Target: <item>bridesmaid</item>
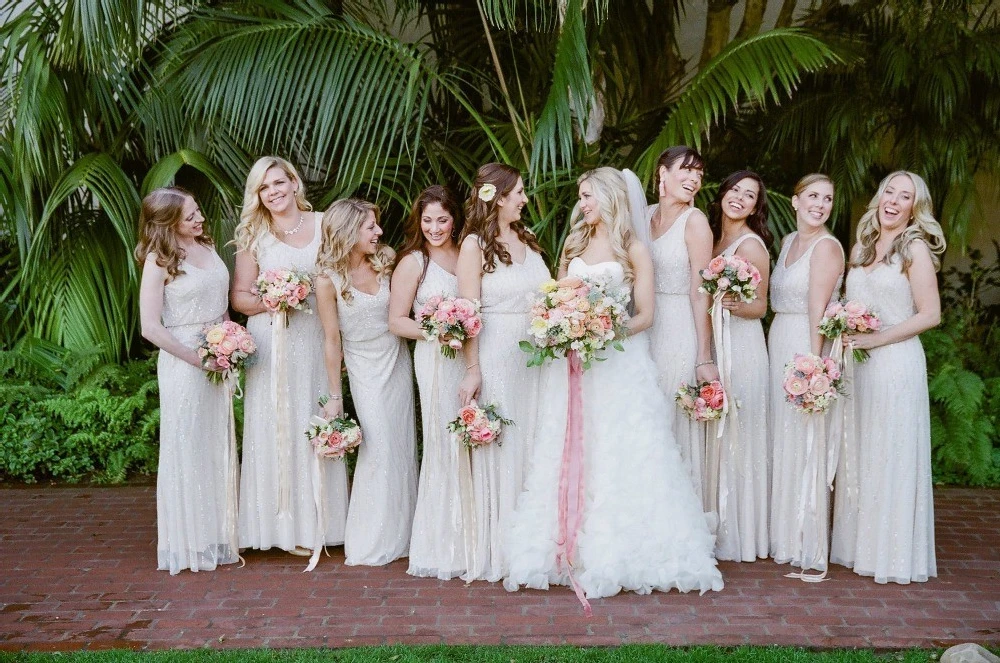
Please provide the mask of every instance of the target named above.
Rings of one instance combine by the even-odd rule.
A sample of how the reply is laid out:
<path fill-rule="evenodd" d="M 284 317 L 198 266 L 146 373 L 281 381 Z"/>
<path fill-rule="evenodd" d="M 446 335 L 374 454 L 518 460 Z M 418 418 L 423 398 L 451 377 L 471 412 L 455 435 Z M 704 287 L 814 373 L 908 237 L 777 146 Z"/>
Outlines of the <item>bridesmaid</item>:
<path fill-rule="evenodd" d="M 654 266 L 656 299 L 650 346 L 658 371 L 658 383 L 668 400 L 668 415 L 682 457 L 686 462 L 696 493 L 709 511 L 711 505 L 703 489 L 705 426 L 688 418 L 673 405 L 675 393 L 682 382 L 697 382 L 719 380 L 719 373 L 712 356 L 711 338 L 710 297 L 698 290 L 701 283 L 699 270 L 705 267 L 713 256 L 713 235 L 706 216 L 694 206 L 694 199 L 702 185 L 704 162 L 698 151 L 686 146 L 676 146 L 664 151 L 659 158 L 653 182 L 659 195 L 659 203 L 648 208 L 652 258 Z"/>
<path fill-rule="evenodd" d="M 228 318 L 228 271 L 203 227 L 204 219 L 195 198 L 182 189 L 172 187 L 153 190 L 143 201 L 140 216 L 140 240 L 134 255 L 143 266 L 140 289 L 141 335 L 161 349 L 157 364 L 160 405 L 160 449 L 157 479 L 157 568 L 173 575 L 183 570 L 214 570 L 218 564 L 234 563 L 239 559 L 236 535 L 236 440 L 230 435 L 231 393 L 225 385 L 207 381 L 198 353 L 199 335 L 205 325 Z"/>
<path fill-rule="evenodd" d="M 550 276 L 536 239 L 521 220 L 522 209 L 528 201 L 519 172 L 506 164 L 490 163 L 479 168 L 465 207 L 467 220 L 458 261 L 459 296 L 480 300 L 482 304 L 483 332 L 464 346 L 465 374 L 458 391 L 462 405 L 477 397 L 482 404 L 496 403 L 501 414 L 515 423 L 504 432 L 503 445 L 492 445 L 471 452 L 475 514 L 475 540 L 464 579 L 496 581 L 505 576 L 507 569 L 502 550 L 505 529 L 523 484 L 525 466 L 531 454 L 539 392 L 539 371 L 528 368 L 517 343 L 527 339 L 532 295 Z"/>
<path fill-rule="evenodd" d="M 707 429 L 707 483 L 713 509 L 719 516 L 716 554 L 719 560 L 751 561 L 768 556 L 768 514 L 770 462 L 767 422 L 768 360 L 761 320 L 766 313 L 770 260 L 767 248 L 773 241 L 767 225 L 768 203 L 763 181 L 753 171 L 741 170 L 733 173 L 723 181 L 709 211 L 709 218 L 714 240 L 714 254 L 744 257 L 760 271 L 761 279 L 753 302 L 745 303 L 728 295 L 721 300 L 723 324 L 713 326 L 716 342 L 716 356 L 724 386 L 732 404 L 720 439 L 718 433 L 720 422 L 711 422 Z M 719 341 L 731 343 L 724 348 Z"/>
<path fill-rule="evenodd" d="M 240 505 L 240 546 L 265 550 L 274 546 L 304 557 L 320 544 L 338 545 L 343 542 L 347 503 L 347 478 L 343 464 L 328 463 L 321 480 L 317 475 L 311 447 L 302 439 L 317 400 L 327 387 L 326 368 L 315 359 L 322 353 L 322 330 L 317 316 L 298 311 L 289 312 L 287 328 L 272 324 L 273 315 L 251 290 L 261 272 L 278 267 L 314 273 L 320 237 L 320 215 L 312 212 L 300 178 L 291 163 L 277 157 L 263 157 L 253 165 L 247 179 L 240 222 L 235 231 L 236 259 L 232 298 L 233 308 L 249 316 L 247 327 L 258 343 L 257 361 L 247 372 Z M 322 499 L 316 500 L 313 486 L 322 483 Z M 314 295 L 307 298 L 311 308 L 316 308 Z"/>
<path fill-rule="evenodd" d="M 883 327 L 877 332 L 850 336 L 853 347 L 870 351 L 869 360 L 855 367 L 855 432 L 862 443 L 859 452 L 859 486 L 838 485 L 832 559 L 880 583 L 894 582 L 904 584 L 936 576 L 930 447 L 930 419 L 925 355 L 917 335 L 939 324 L 941 312 L 936 274 L 946 243 L 939 223 L 934 219 L 931 198 L 924 180 L 914 173 L 899 170 L 885 177 L 859 223 L 847 280 L 847 298 L 869 305 L 880 317 Z M 840 497 L 849 490 L 858 490 L 858 512 L 850 513 Z"/>
<path fill-rule="evenodd" d="M 844 270 L 844 250 L 825 225 L 833 209 L 834 185 L 827 175 L 809 174 L 796 183 L 791 201 L 796 214 L 797 230 L 783 239 L 781 252 L 770 280 L 772 308 L 775 314 L 768 336 L 770 368 L 770 428 L 774 445 L 771 508 L 770 552 L 776 562 L 822 572 L 817 576 L 801 574 L 804 579 L 822 577 L 827 569 L 829 530 L 829 490 L 827 484 L 827 445 L 836 443 L 829 437 L 826 416 L 801 414 L 786 403 L 783 386 L 785 366 L 797 353 L 821 355 L 824 342 L 817 328 L 829 303 L 838 298 Z M 815 506 L 806 511 L 800 506 L 806 502 Z"/>
<path fill-rule="evenodd" d="M 346 365 L 353 401 L 363 435 L 354 474 L 345 537 L 346 565 L 380 566 L 407 555 L 417 489 L 415 426 L 411 360 L 405 342 L 388 331 L 389 283 L 394 255 L 391 249 L 380 242 L 379 207 L 358 199 L 341 199 L 332 204 L 322 218 L 322 243 L 318 255 L 317 301 L 324 334 L 323 353 L 328 377 L 330 397 L 322 416 L 332 418 L 343 415 L 341 365 Z"/>
<path fill-rule="evenodd" d="M 421 404 L 423 452 L 409 554 L 409 575 L 447 579 L 461 575 L 466 569 L 464 542 L 464 524 L 459 480 L 460 454 L 468 454 L 452 438 L 446 424 L 459 411 L 458 386 L 464 374 L 464 361 L 442 357 L 438 344 L 426 341 L 414 316 L 433 295 L 457 296 L 458 285 L 455 273 L 458 257 L 457 239 L 464 225 L 462 210 L 450 188 L 434 185 L 422 191 L 415 202 L 407 223 L 407 239 L 393 272 L 389 303 L 389 330 L 398 336 L 415 340 L 414 363 Z"/>

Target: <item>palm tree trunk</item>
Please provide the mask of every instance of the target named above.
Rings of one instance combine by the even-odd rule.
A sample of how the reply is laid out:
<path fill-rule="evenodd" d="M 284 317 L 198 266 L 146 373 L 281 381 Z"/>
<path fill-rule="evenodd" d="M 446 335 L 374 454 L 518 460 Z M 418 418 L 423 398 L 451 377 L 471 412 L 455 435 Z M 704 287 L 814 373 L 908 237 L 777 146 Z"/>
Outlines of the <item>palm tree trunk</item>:
<path fill-rule="evenodd" d="M 777 19 L 775 28 L 783 28 L 791 26 L 794 18 L 794 12 L 798 3 L 798 0 L 784 0 Z"/>
<path fill-rule="evenodd" d="M 709 0 L 706 21 L 705 37 L 699 66 L 703 66 L 722 51 L 729 42 L 730 32 L 730 24 L 731 10 L 738 0 Z"/>
<path fill-rule="evenodd" d="M 742 39 L 757 34 L 759 31 L 762 23 L 766 2 L 765 0 L 746 0 L 746 6 L 742 22 L 736 37 L 737 40 Z"/>

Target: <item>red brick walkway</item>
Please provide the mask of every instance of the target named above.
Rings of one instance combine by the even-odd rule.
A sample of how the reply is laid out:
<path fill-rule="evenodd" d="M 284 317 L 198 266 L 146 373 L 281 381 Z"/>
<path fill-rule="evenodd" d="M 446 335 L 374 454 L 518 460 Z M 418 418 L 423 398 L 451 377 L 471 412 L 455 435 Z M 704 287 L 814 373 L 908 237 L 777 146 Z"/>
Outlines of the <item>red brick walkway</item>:
<path fill-rule="evenodd" d="M 333 647 L 388 643 L 476 643 L 613 645 L 636 642 L 740 644 L 786 644 L 816 647 L 942 647 L 966 641 L 1000 645 L 1000 490 L 938 489 L 936 494 L 939 577 L 925 584 L 879 586 L 840 567 L 833 567 L 832 581 L 813 585 L 781 577 L 789 568 L 765 561 L 749 564 L 722 563 L 726 590 L 704 596 L 656 593 L 650 596 L 623 595 L 594 602 L 594 618 L 585 618 L 571 590 L 507 592 L 499 585 L 410 578 L 402 561 L 383 568 L 345 567 L 340 547 L 311 574 L 301 573 L 306 560 L 283 553 L 248 553 L 246 568 L 224 567 L 217 571 L 171 576 L 155 569 L 155 490 L 149 486 L 113 488 L 0 489 L 4 512 L 0 532 L 0 650 L 201 647 Z"/>

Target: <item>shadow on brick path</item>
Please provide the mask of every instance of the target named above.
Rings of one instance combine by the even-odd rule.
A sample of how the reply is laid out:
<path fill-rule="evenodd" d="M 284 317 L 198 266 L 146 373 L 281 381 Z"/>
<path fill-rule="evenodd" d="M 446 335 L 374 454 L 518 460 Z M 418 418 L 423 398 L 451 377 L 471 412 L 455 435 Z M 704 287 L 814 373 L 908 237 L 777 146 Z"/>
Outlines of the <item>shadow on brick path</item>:
<path fill-rule="evenodd" d="M 337 647 L 392 643 L 613 645 L 640 642 L 677 644 L 775 644 L 825 648 L 943 647 L 962 642 L 1000 645 L 1000 491 L 951 488 L 935 489 L 939 577 L 923 584 L 881 585 L 834 565 L 829 583 L 809 584 L 782 577 L 790 568 L 765 560 L 750 564 L 721 563 L 726 589 L 705 596 L 656 593 L 646 596 L 626 594 L 593 602 L 594 618 L 585 618 L 571 590 L 507 592 L 498 584 L 411 578 L 403 560 L 381 568 L 344 567 L 342 548 L 334 548 L 313 573 L 302 573 L 306 560 L 280 552 L 248 551 L 246 567 L 225 566 L 214 572 L 169 574 L 156 571 L 155 487 L 150 486 L 13 488 L 0 490 L 4 512 L 0 528 L 0 650 L 155 649 L 185 647 Z"/>

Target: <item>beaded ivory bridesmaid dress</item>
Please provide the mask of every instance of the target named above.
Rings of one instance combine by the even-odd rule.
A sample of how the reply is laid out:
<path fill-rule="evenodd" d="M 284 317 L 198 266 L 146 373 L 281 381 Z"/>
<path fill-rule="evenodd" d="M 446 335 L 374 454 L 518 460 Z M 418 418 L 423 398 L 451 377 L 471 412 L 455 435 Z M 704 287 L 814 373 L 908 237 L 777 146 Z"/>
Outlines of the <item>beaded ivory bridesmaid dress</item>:
<path fill-rule="evenodd" d="M 540 254 L 527 247 L 524 262 L 505 265 L 498 260 L 494 271 L 483 273 L 481 285 L 481 312 L 483 327 L 479 337 L 479 360 L 483 380 L 479 402 L 484 405 L 495 403 L 501 415 L 514 422 L 504 430 L 501 444 L 472 450 L 472 480 L 475 503 L 475 544 L 469 556 L 469 568 L 463 578 L 467 581 L 482 579 L 495 582 L 505 576 L 507 567 L 502 551 L 504 531 L 522 487 L 526 464 L 531 456 L 539 393 L 539 369 L 526 367 L 527 357 L 518 347 L 520 340 L 527 340 L 530 317 L 531 296 L 550 275 Z"/>
<path fill-rule="evenodd" d="M 697 359 L 697 338 L 690 296 L 691 274 L 685 232 L 688 219 L 696 208 L 692 208 L 677 217 L 668 231 L 652 242 L 651 252 L 654 268 L 656 298 L 653 325 L 650 331 L 650 349 L 657 366 L 658 383 L 667 399 L 667 415 L 682 458 L 687 466 L 696 494 L 709 506 L 703 487 L 705 440 L 705 424 L 689 419 L 675 404 L 674 396 L 682 382 L 695 383 L 694 367 Z M 658 207 L 654 204 L 647 209 L 647 224 Z"/>
<path fill-rule="evenodd" d="M 837 441 L 830 438 L 830 412 L 825 415 L 799 413 L 786 401 L 783 386 L 785 366 L 797 353 L 811 353 L 811 334 L 808 311 L 810 261 L 814 248 L 822 241 L 840 242 L 828 234 L 815 240 L 791 266 L 786 264 L 787 256 L 797 232 L 786 237 L 769 283 L 771 302 L 775 315 L 769 331 L 768 346 L 770 365 L 770 429 L 772 433 L 773 455 L 771 518 L 771 555 L 779 565 L 789 563 L 805 570 L 826 571 L 828 558 L 830 493 L 828 482 L 828 453 Z M 837 281 L 832 300 L 836 300 L 840 291 L 841 279 Z M 811 445 L 809 435 L 810 421 L 813 428 Z"/>
<path fill-rule="evenodd" d="M 194 571 L 215 569 L 217 565 L 236 562 L 238 558 L 236 539 L 236 488 L 238 465 L 234 438 L 230 436 L 231 396 L 225 385 L 210 383 L 204 371 L 162 350 L 158 354 L 157 369 L 160 404 L 160 444 L 157 487 L 158 570 L 169 570 L 171 576 L 186 568 Z M 182 273 L 164 286 L 162 323 L 178 341 L 191 348 L 196 348 L 204 325 L 222 320 L 228 308 L 229 273 L 222 259 L 213 251 L 211 267 L 202 270 L 186 261 L 181 262 Z"/>
<path fill-rule="evenodd" d="M 379 291 L 373 295 L 351 287 L 352 301 L 346 303 L 340 295 L 337 275 L 327 272 L 338 290 L 337 305 L 344 357 L 353 401 L 363 436 L 354 473 L 345 537 L 346 565 L 381 566 L 408 554 L 417 488 L 415 422 L 411 359 L 405 341 L 392 334 L 388 328 L 389 278 L 379 279 Z"/>
<path fill-rule="evenodd" d="M 468 474 L 468 451 L 454 439 L 446 424 L 455 417 L 460 407 L 458 396 L 459 385 L 464 375 L 464 362 L 461 357 L 450 359 L 443 356 L 436 342 L 416 340 L 414 352 L 414 364 L 421 402 L 423 453 L 409 555 L 409 575 L 447 579 L 461 575 L 466 569 L 464 535 L 465 531 L 459 482 L 460 456 L 465 455 L 465 470 Z M 457 296 L 457 277 L 429 259 L 426 274 L 416 293 L 412 311 L 416 314 L 432 296 Z M 413 253 L 423 266 L 426 257 L 418 251 Z"/>
<path fill-rule="evenodd" d="M 861 575 L 873 577 L 877 583 L 923 581 L 937 575 L 934 542 L 934 523 L 930 443 L 930 421 L 925 354 L 918 336 L 869 350 L 869 359 L 855 367 L 855 384 L 848 386 L 856 410 L 855 433 L 858 441 L 859 485 L 845 486 L 838 476 L 831 561 L 851 567 Z M 897 255 L 891 263 L 850 269 L 847 279 L 847 298 L 868 304 L 880 317 L 883 331 L 906 320 L 916 312 L 909 280 Z M 849 491 L 856 491 L 858 510 L 852 513 L 848 506 Z"/>
<path fill-rule="evenodd" d="M 288 413 L 283 425 L 287 426 L 289 502 L 288 512 L 279 515 L 279 486 L 282 480 L 275 384 L 273 346 L 272 314 L 266 312 L 251 316 L 246 326 L 259 346 L 255 363 L 247 371 L 245 393 L 245 416 L 240 503 L 240 546 L 265 550 L 275 546 L 290 551 L 297 546 L 313 548 L 317 541 L 317 512 L 313 489 L 316 467 L 311 446 L 304 436 L 310 417 L 318 412 L 317 399 L 328 391 L 327 375 L 323 359 L 323 332 L 316 310 L 315 295 L 309 294 L 308 302 L 313 314 L 295 310 L 287 315 L 285 366 L 286 386 L 282 398 Z M 261 273 L 269 269 L 284 268 L 314 273 L 320 238 L 321 215 L 315 214 L 313 239 L 305 247 L 297 248 L 284 243 L 266 230 L 260 239 L 256 259 Z M 343 462 L 325 462 L 323 468 L 323 541 L 330 546 L 343 543 L 347 504 L 347 476 Z"/>
<path fill-rule="evenodd" d="M 720 560 L 749 561 L 767 557 L 769 548 L 768 527 L 770 453 L 767 424 L 768 358 L 761 321 L 729 315 L 728 336 L 731 342 L 729 354 L 732 364 L 730 371 L 731 381 L 726 385 L 726 375 L 722 376 L 731 401 L 738 406 L 730 410 L 721 440 L 717 435 L 719 422 L 709 422 L 706 435 L 706 485 L 719 519 L 715 556 Z M 763 239 L 753 233 L 747 233 L 736 240 L 721 253 L 726 256 L 734 255 L 740 244 L 749 239 L 764 245 Z M 716 358 L 722 373 L 723 362 L 718 355 L 721 350 L 716 346 Z"/>

